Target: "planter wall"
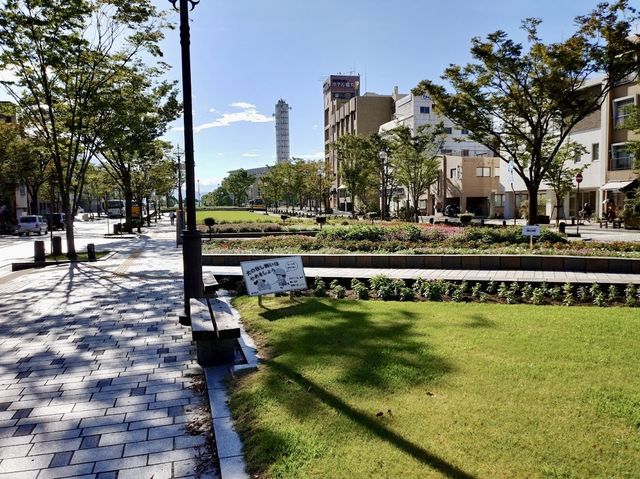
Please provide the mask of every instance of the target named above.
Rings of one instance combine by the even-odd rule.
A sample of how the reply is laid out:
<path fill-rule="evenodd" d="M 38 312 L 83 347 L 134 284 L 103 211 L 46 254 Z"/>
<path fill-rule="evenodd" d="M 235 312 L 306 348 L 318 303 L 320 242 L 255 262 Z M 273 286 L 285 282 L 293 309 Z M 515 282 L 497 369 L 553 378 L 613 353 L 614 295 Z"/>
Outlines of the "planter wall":
<path fill-rule="evenodd" d="M 302 254 L 301 256 L 304 267 L 380 268 L 419 269 L 505 270 L 558 271 L 640 274 L 640 259 L 595 257 L 517 255 L 322 255 Z M 283 254 L 218 254 L 216 255 L 203 255 L 202 262 L 204 266 L 239 266 L 241 261 L 263 259 L 287 256 Z"/>

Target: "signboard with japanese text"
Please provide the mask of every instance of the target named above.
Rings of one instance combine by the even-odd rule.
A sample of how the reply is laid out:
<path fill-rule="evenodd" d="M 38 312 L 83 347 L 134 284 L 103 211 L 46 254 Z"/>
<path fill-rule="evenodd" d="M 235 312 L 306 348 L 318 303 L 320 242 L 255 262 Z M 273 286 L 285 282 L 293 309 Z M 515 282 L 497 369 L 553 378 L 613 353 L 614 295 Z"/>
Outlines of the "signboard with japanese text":
<path fill-rule="evenodd" d="M 522 235 L 525 236 L 540 236 L 540 226 L 538 225 L 532 225 L 528 226 L 523 226 L 522 229 Z"/>
<path fill-rule="evenodd" d="M 307 289 L 307 285 L 301 258 L 300 256 L 291 256 L 293 257 L 272 258 L 260 260 L 240 262 L 243 276 L 247 289 L 248 294 L 252 296 Z"/>

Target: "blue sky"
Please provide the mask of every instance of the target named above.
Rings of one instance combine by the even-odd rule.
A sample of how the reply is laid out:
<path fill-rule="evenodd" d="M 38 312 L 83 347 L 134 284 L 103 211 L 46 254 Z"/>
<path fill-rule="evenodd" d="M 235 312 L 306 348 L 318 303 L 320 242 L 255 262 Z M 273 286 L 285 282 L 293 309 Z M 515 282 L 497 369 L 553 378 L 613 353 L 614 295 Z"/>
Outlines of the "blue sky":
<path fill-rule="evenodd" d="M 323 149 L 322 81 L 330 74 L 355 72 L 361 74 L 361 90 L 389 95 L 396 84 L 402 92 L 407 92 L 422 79 L 438 79 L 449 63 L 464 64 L 470 60 L 469 51 L 471 38 L 502 29 L 515 38 L 523 38 L 519 29 L 521 18 L 538 17 L 544 20 L 541 30 L 544 41 L 562 40 L 574 31 L 573 17 L 589 12 L 600 0 L 459 0 L 455 1 L 411 0 L 202 0 L 191 15 L 196 174 L 203 193 L 213 188 L 231 169 L 259 167 L 275 162 L 275 125 L 271 116 L 276 102 L 282 97 L 290 106 L 290 139 L 292 156 L 314 159 L 321 158 Z M 179 33 L 177 29 L 168 33 L 163 46 L 166 61 L 174 67 L 171 76 L 178 80 L 180 73 Z M 167 134 L 167 139 L 184 147 L 181 130 L 175 129 Z M 161 8 L 169 7 L 169 0 L 153 0 Z M 178 21 L 176 12 L 171 18 Z"/>

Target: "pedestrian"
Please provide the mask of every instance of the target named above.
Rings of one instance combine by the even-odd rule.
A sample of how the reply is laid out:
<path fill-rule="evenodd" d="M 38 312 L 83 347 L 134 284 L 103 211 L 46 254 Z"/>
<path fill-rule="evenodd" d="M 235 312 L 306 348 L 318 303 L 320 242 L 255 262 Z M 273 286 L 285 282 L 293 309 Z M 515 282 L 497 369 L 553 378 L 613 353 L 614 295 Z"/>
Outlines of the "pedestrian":
<path fill-rule="evenodd" d="M 592 214 L 592 209 L 589 203 L 584 203 L 582 213 L 584 221 L 585 220 L 589 222 Z"/>
<path fill-rule="evenodd" d="M 175 215 L 176 217 L 175 212 L 172 211 L 170 214 L 170 217 L 171 225 L 174 225 Z"/>
<path fill-rule="evenodd" d="M 616 208 L 614 204 L 612 203 L 610 203 L 608 207 L 607 214 L 607 220 L 611 222 L 613 222 L 615 220 L 616 216 Z"/>

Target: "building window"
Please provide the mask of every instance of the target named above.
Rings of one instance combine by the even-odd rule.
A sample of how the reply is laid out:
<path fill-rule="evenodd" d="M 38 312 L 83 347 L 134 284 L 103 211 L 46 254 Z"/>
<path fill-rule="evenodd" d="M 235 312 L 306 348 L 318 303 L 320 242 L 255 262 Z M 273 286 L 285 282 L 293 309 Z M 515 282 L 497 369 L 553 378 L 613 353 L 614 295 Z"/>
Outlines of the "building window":
<path fill-rule="evenodd" d="M 476 176 L 479 177 L 487 177 L 491 176 L 491 168 L 489 167 L 477 167 L 476 170 Z"/>
<path fill-rule="evenodd" d="M 462 149 L 461 152 L 461 156 L 466 157 L 470 156 L 469 155 L 469 150 L 467 149 Z"/>
<path fill-rule="evenodd" d="M 592 162 L 600 160 L 599 159 L 599 143 L 594 143 L 596 144 L 592 144 L 591 153 L 591 160 Z"/>
<path fill-rule="evenodd" d="M 420 106 L 420 110 L 419 108 L 421 114 L 429 114 L 430 112 L 430 108 L 427 106 Z"/>
<path fill-rule="evenodd" d="M 452 134 L 452 128 L 450 127 L 445 127 L 444 130 L 445 133 L 448 134 Z"/>
<path fill-rule="evenodd" d="M 624 123 L 626 119 L 630 113 L 630 109 L 635 103 L 635 97 L 626 97 L 619 99 L 613 101 L 613 119 L 615 128 L 622 128 Z"/>
<path fill-rule="evenodd" d="M 457 168 L 451 168 L 450 171 L 450 178 L 457 178 Z"/>
<path fill-rule="evenodd" d="M 494 206 L 497 207 L 504 207 L 504 194 L 495 194 L 494 197 Z"/>
<path fill-rule="evenodd" d="M 461 133 L 462 135 L 466 135 L 470 133 L 469 132 L 467 129 L 461 129 Z"/>
<path fill-rule="evenodd" d="M 627 148 L 627 144 L 612 144 L 610 170 L 623 170 L 632 169 L 633 159 L 631 152 Z"/>

